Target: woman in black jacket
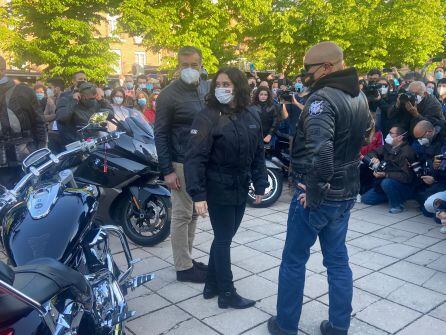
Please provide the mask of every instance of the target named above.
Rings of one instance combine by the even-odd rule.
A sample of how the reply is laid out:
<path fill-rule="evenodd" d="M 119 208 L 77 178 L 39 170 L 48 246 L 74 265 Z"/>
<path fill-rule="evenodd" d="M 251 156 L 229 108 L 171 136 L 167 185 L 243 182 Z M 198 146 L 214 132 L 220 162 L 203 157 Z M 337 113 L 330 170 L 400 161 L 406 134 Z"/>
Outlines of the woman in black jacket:
<path fill-rule="evenodd" d="M 260 86 L 255 92 L 253 98 L 253 102 L 252 107 L 259 113 L 262 125 L 264 142 L 269 143 L 276 130 L 278 119 L 279 112 L 278 105 L 274 104 L 272 93 L 269 88 L 264 86 Z"/>
<path fill-rule="evenodd" d="M 244 214 L 250 179 L 254 184 L 257 204 L 259 203 L 268 185 L 264 154 L 263 137 L 260 118 L 257 112 L 250 107 L 250 89 L 245 75 L 236 68 L 220 69 L 212 81 L 209 94 L 206 99 L 206 108 L 196 115 L 193 123 L 184 165 L 187 190 L 194 202 L 197 214 L 204 216 L 208 210 L 214 234 L 214 238 L 210 252 L 208 273 L 203 295 L 206 300 L 218 295 L 218 304 L 221 309 L 230 307 L 240 309 L 253 306 L 255 301 L 243 298 L 236 293 L 233 283 L 230 260 L 230 247 L 232 240 L 240 225 Z"/>

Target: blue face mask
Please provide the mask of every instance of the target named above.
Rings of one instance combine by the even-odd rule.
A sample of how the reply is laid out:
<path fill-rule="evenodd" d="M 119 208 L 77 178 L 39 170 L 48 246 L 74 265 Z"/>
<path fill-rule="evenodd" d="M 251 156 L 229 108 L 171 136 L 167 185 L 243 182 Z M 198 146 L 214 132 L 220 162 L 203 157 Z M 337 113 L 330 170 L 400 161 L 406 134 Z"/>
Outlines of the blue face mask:
<path fill-rule="evenodd" d="M 143 106 L 145 106 L 147 102 L 146 98 L 139 98 L 137 101 L 138 105 Z"/>
<path fill-rule="evenodd" d="M 43 93 L 36 93 L 37 98 L 40 102 L 45 96 L 45 94 Z"/>
<path fill-rule="evenodd" d="M 436 71 L 438 72 L 435 72 L 435 78 L 436 80 L 440 80 L 444 78 L 444 73 L 440 71 Z"/>
<path fill-rule="evenodd" d="M 146 87 L 147 90 L 152 90 L 153 88 L 153 84 L 147 84 Z"/>
<path fill-rule="evenodd" d="M 295 83 L 294 86 L 297 92 L 302 92 L 303 90 L 303 84 L 301 83 Z"/>
<path fill-rule="evenodd" d="M 126 84 L 126 88 L 129 90 L 133 89 L 134 88 L 134 84 L 131 82 L 127 82 Z"/>

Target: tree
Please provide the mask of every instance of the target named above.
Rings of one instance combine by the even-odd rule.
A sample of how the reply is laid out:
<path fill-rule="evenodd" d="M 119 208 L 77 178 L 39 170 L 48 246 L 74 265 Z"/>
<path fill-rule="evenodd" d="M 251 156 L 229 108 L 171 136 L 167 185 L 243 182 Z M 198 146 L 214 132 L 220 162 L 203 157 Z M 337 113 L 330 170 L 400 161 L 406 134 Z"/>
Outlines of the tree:
<path fill-rule="evenodd" d="M 109 48 L 110 38 L 100 37 L 95 27 L 99 23 L 105 18 L 98 13 L 105 10 L 112 10 L 117 7 L 119 1 L 113 0 L 67 0 L 63 1 L 49 0 L 12 0 L 8 13 L 2 17 L 14 28 L 11 38 L 11 43 L 5 47 L 14 54 L 14 61 L 18 64 L 30 63 L 44 66 L 43 74 L 47 77 L 60 76 L 68 80 L 73 73 L 81 69 L 85 71 L 90 79 L 96 81 L 104 81 L 107 75 L 112 72 L 112 66 L 117 61 L 117 57 Z"/>
<path fill-rule="evenodd" d="M 244 41 L 245 36 L 244 32 L 247 26 L 260 24 L 259 15 L 270 8 L 272 0 L 187 0 L 183 1 L 169 0 L 123 0 L 119 11 L 123 14 L 120 22 L 123 30 L 143 37 L 145 45 L 153 51 L 157 52 L 162 49 L 174 52 L 184 45 L 193 45 L 201 49 L 207 70 L 213 73 L 220 66 L 241 55 L 240 48 Z M 173 57 L 165 58 L 167 67 L 173 68 L 176 64 Z"/>

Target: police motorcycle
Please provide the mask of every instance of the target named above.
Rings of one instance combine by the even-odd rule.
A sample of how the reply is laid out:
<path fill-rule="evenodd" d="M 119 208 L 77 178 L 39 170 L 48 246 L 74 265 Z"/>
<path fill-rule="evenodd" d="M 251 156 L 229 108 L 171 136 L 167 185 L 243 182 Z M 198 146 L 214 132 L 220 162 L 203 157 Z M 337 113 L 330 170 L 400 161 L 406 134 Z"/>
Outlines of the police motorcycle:
<path fill-rule="evenodd" d="M 10 265 L 0 262 L 0 335 L 55 334 L 59 335 L 90 334 L 125 335 L 125 321 L 135 314 L 128 307 L 125 297 L 129 291 L 153 279 L 152 273 L 131 277 L 134 265 L 138 261 L 133 259 L 126 237 L 120 227 L 109 225 L 98 226 L 94 221 L 99 197 L 97 188 L 93 185 L 78 186 L 70 169 L 61 170 L 61 162 L 81 154 L 90 155 L 100 146 L 120 139 L 121 133 L 115 132 L 105 136 L 69 144 L 64 151 L 56 156 L 47 148 L 35 151 L 23 161 L 24 176 L 12 190 L 0 189 L 0 218 L 2 222 L 2 242 Z M 114 261 L 110 245 L 112 235 L 119 239 L 126 259 L 125 269 L 120 269 Z"/>
<path fill-rule="evenodd" d="M 95 220 L 102 224 L 110 222 L 121 225 L 127 237 L 136 244 L 144 246 L 152 246 L 164 240 L 170 233 L 170 220 L 171 211 L 170 192 L 159 179 L 159 169 L 153 130 L 140 112 L 130 108 L 122 107 L 113 107 L 113 111 L 102 129 L 104 131 L 119 131 L 124 133 L 116 141 L 94 151 L 74 169 L 75 180 L 82 185 L 94 185 L 98 187 L 100 192 L 99 208 Z M 89 133 L 83 131 L 84 135 Z"/>
<path fill-rule="evenodd" d="M 277 139 L 272 147 L 270 144 L 265 144 L 265 158 L 269 187 L 265 189 L 265 194 L 259 204 L 255 204 L 255 191 L 252 182 L 249 187 L 248 198 L 248 203 L 253 207 L 258 207 L 262 208 L 271 206 L 280 198 L 283 188 L 283 179 L 288 176 L 290 163 L 289 146 L 289 137 L 285 134 L 276 133 Z"/>

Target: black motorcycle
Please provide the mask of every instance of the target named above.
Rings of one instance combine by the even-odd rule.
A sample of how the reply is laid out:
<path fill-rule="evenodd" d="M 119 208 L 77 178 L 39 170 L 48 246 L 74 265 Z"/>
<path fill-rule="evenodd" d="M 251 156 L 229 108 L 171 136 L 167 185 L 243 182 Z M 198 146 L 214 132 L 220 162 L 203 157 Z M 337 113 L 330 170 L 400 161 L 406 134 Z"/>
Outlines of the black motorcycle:
<path fill-rule="evenodd" d="M 274 204 L 281 196 L 283 188 L 283 179 L 288 176 L 290 163 L 289 146 L 289 140 L 288 135 L 277 134 L 276 140 L 273 146 L 266 144 L 265 147 L 265 155 L 269 186 L 265 191 L 265 194 L 260 204 L 255 204 L 255 193 L 253 183 L 250 184 L 248 196 L 248 203 L 254 207 L 268 207 Z"/>
<path fill-rule="evenodd" d="M 153 275 L 148 274 L 130 278 L 135 262 L 132 257 L 126 238 L 121 228 L 109 225 L 101 226 L 94 223 L 94 217 L 98 208 L 99 193 L 96 187 L 90 184 L 79 188 L 70 169 L 60 171 L 61 162 L 78 155 L 92 153 L 101 145 L 119 139 L 119 133 L 113 133 L 104 137 L 69 144 L 65 151 L 56 156 L 48 149 L 41 149 L 28 156 L 22 164 L 26 175 L 18 182 L 13 190 L 4 189 L 0 199 L 0 217 L 2 221 L 2 242 L 11 266 L 0 262 L 0 335 L 56 334 L 60 335 L 83 334 L 100 334 L 121 335 L 125 334 L 125 321 L 132 316 L 125 299 L 128 289 L 133 289 L 153 279 Z M 118 236 L 127 262 L 127 269 L 121 271 L 114 262 L 110 246 L 110 235 Z"/>
<path fill-rule="evenodd" d="M 123 107 L 114 107 L 113 115 L 108 117 L 107 131 L 117 131 L 124 132 L 119 139 L 101 149 L 96 150 L 85 159 L 75 170 L 74 174 L 78 183 L 96 185 L 101 193 L 96 220 L 101 223 L 114 222 L 122 227 L 127 236 L 136 244 L 144 246 L 152 246 L 164 240 L 170 234 L 170 191 L 164 187 L 159 179 L 158 161 L 152 128 L 143 117 L 139 111 Z"/>

